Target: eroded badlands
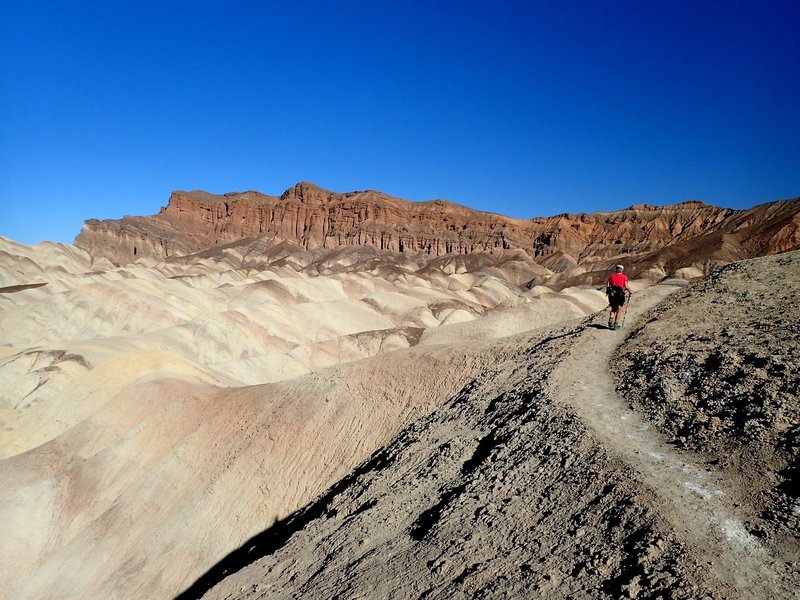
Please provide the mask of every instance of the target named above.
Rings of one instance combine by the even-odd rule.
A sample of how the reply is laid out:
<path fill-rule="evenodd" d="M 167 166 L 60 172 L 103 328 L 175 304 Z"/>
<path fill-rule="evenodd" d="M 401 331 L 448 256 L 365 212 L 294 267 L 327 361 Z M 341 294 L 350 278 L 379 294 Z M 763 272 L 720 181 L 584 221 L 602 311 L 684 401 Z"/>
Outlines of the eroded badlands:
<path fill-rule="evenodd" d="M 286 243 L 247 242 L 207 253 L 159 262 L 147 259 L 119 268 L 71 246 L 45 244 L 30 248 L 2 239 L 0 311 L 2 404 L 2 512 L 10 527 L 5 540 L 2 583 L 20 597 L 161 597 L 179 592 L 226 553 L 274 521 L 305 505 L 388 441 L 404 426 L 443 402 L 498 359 L 496 347 L 506 336 L 591 314 L 606 303 L 597 290 L 523 291 L 518 285 L 531 275 L 530 262 L 512 254 L 489 265 L 464 257 L 428 262 L 388 263 L 376 250 L 349 248 L 319 257 Z"/>

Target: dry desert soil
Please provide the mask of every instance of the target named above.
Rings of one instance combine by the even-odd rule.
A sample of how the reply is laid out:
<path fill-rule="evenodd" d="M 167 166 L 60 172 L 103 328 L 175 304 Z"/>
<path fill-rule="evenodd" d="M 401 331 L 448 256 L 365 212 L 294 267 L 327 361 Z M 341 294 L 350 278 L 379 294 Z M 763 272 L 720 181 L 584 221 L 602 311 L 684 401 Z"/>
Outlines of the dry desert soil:
<path fill-rule="evenodd" d="M 507 337 L 493 364 L 435 411 L 412 424 L 314 502 L 271 527 L 220 562 L 181 597 L 243 598 L 794 598 L 800 589 L 797 518 L 798 402 L 800 252 L 732 264 L 691 285 L 656 285 L 636 291 L 622 331 L 608 331 L 604 311 L 560 330 Z"/>

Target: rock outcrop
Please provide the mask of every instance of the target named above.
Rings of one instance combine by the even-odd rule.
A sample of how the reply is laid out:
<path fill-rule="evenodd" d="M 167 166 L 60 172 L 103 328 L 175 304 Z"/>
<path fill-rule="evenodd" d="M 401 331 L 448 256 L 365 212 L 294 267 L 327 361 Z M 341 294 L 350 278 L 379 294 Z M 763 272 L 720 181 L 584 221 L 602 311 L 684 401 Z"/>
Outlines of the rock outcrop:
<path fill-rule="evenodd" d="M 74 243 L 94 255 L 123 265 L 145 256 L 161 259 L 200 251 L 212 246 L 252 237 L 295 241 L 306 250 L 338 248 L 344 246 L 366 246 L 391 252 L 432 255 L 484 253 L 497 254 L 521 249 L 549 271 L 564 274 L 559 280 L 590 284 L 615 261 L 623 260 L 632 267 L 632 275 L 658 278 L 688 266 L 706 272 L 710 267 L 735 260 L 800 248 L 800 199 L 769 203 L 745 211 L 720 208 L 692 200 L 672 206 L 636 205 L 620 211 L 557 216 L 524 220 L 473 210 L 447 201 L 409 202 L 375 191 L 335 193 L 305 182 L 296 185 L 277 197 L 253 191 L 215 195 L 200 191 L 175 191 L 158 215 L 107 221 L 88 220 Z"/>

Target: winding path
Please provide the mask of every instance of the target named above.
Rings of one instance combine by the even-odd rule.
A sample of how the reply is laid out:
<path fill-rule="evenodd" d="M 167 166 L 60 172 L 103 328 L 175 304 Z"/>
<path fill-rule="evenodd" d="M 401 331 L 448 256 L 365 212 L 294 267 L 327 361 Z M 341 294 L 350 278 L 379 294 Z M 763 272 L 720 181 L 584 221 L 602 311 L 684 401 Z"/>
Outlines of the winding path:
<path fill-rule="evenodd" d="M 635 472 L 637 477 L 659 497 L 663 504 L 657 509 L 673 527 L 675 532 L 711 568 L 718 578 L 738 590 L 741 598 L 763 599 L 800 597 L 800 593 L 785 586 L 776 571 L 777 561 L 759 541 L 749 533 L 728 505 L 728 496 L 717 475 L 686 462 L 685 458 L 665 443 L 657 430 L 631 409 L 617 395 L 607 365 L 614 351 L 623 341 L 625 332 L 588 327 L 567 358 L 552 376 L 550 383 L 554 397 L 559 398 L 580 416 L 598 439 Z M 629 330 L 637 317 L 679 288 L 673 286 L 657 285 L 636 293 L 626 325 Z"/>

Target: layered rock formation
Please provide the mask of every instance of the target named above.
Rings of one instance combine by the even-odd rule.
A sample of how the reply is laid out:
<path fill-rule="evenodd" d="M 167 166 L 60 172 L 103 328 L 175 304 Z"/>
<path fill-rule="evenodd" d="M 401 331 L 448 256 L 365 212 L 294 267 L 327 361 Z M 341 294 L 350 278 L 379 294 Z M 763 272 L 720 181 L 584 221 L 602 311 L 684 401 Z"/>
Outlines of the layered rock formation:
<path fill-rule="evenodd" d="M 565 274 L 556 279 L 590 284 L 596 278 L 590 273 L 605 271 L 611 263 L 623 259 L 633 267 L 633 274 L 658 278 L 688 266 L 706 272 L 714 265 L 755 256 L 800 248 L 800 199 L 770 203 L 745 211 L 718 208 L 694 201 L 668 206 L 637 205 L 621 211 L 574 215 L 570 214 L 524 220 L 477 211 L 442 200 L 412 203 L 375 191 L 336 193 L 302 182 L 276 197 L 252 191 L 215 195 L 204 192 L 174 192 L 159 214 L 151 217 L 130 217 L 109 221 L 88 220 L 74 243 L 97 257 L 104 257 L 123 265 L 145 256 L 162 258 L 196 252 L 217 244 L 253 237 L 294 241 L 307 250 L 336 248 L 343 246 L 366 246 L 393 252 L 439 256 L 447 254 L 498 253 L 520 249 L 552 272 Z M 554 283 L 543 277 L 533 283 Z"/>
<path fill-rule="evenodd" d="M 300 183 L 279 197 L 263 195 L 257 192 L 231 193 L 219 196 L 198 191 L 173 193 L 167 205 L 154 217 L 126 217 L 117 221 L 88 221 L 76 241 L 76 245 L 124 264 L 144 255 L 161 258 L 175 254 L 198 251 L 213 245 L 254 236 L 296 241 L 305 249 L 332 249 L 342 246 L 369 246 L 383 250 L 434 255 L 490 252 L 530 246 L 530 239 L 523 222 L 493 214 L 476 211 L 442 200 L 420 203 L 411 203 L 373 191 L 340 194 L 329 192 L 308 183 Z"/>

